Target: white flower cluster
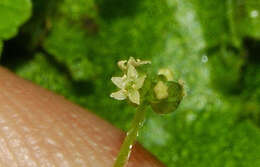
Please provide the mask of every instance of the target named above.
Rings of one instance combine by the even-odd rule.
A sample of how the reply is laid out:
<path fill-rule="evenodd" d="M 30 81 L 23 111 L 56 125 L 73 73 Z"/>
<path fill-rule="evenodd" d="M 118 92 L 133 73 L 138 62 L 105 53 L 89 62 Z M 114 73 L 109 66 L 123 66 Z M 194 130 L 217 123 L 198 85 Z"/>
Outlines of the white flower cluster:
<path fill-rule="evenodd" d="M 138 59 L 136 60 L 132 57 L 130 57 L 128 61 L 126 60 L 119 61 L 118 64 L 119 68 L 123 71 L 124 75 L 121 77 L 112 77 L 111 79 L 112 81 L 120 90 L 116 92 L 111 93 L 111 97 L 116 99 L 119 100 L 124 100 L 128 98 L 131 102 L 139 105 L 140 103 L 140 95 L 138 90 L 142 87 L 145 80 L 146 76 L 145 74 L 139 74 L 136 69 L 136 67 L 146 64 L 150 64 L 152 62 L 148 61 L 142 61 Z"/>

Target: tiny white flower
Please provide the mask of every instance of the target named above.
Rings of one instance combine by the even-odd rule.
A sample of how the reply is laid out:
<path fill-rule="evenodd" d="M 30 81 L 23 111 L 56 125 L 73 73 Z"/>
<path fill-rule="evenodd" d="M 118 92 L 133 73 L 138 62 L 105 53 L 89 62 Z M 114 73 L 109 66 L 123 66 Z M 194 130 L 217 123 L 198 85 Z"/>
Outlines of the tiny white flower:
<path fill-rule="evenodd" d="M 147 64 L 151 64 L 151 62 L 149 61 L 141 61 L 140 59 L 136 59 L 136 60 L 132 57 L 130 57 L 128 61 L 126 60 L 122 60 L 118 62 L 118 67 L 124 72 L 126 72 L 130 65 L 131 66 L 137 67 L 139 66 Z"/>
<path fill-rule="evenodd" d="M 138 67 L 138 66 L 147 64 L 151 64 L 151 62 L 149 61 L 142 61 L 139 59 L 136 60 L 132 57 L 130 57 L 128 61 L 128 65 L 130 65 L 130 64 L 134 66 L 134 67 Z"/>
<path fill-rule="evenodd" d="M 140 103 L 140 95 L 138 90 L 143 86 L 146 76 L 145 74 L 138 74 L 138 73 L 135 67 L 145 64 L 151 63 L 148 61 L 142 61 L 138 59 L 136 61 L 134 58 L 130 57 L 131 58 L 127 61 L 123 60 L 124 61 L 119 61 L 118 64 L 119 68 L 126 73 L 121 77 L 112 77 L 111 79 L 112 81 L 120 90 L 116 92 L 111 93 L 111 97 L 116 99 L 119 100 L 124 100 L 128 97 L 131 102 L 139 105 Z"/>

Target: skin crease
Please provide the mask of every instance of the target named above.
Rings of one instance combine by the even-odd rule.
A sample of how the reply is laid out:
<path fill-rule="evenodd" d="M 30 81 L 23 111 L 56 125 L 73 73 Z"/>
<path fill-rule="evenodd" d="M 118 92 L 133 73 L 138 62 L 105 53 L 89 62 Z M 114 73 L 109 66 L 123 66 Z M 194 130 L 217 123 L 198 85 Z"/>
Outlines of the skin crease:
<path fill-rule="evenodd" d="M 3 167 L 112 167 L 121 144 L 124 138 L 124 133 L 119 130 L 100 118 L 63 98 L 53 93 L 20 78 L 16 76 L 4 68 L 0 67 L 0 166 Z M 131 155 L 127 167 L 162 167 L 164 166 L 138 144 L 136 144 Z"/>

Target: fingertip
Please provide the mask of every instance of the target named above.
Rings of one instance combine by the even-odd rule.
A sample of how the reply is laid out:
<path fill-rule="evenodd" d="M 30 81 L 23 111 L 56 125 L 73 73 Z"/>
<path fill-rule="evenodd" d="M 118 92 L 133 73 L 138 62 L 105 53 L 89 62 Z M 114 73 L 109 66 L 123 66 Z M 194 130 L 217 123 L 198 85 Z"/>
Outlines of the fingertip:
<path fill-rule="evenodd" d="M 112 166 L 124 137 L 124 133 L 110 124 L 95 115 L 55 94 L 20 78 L 0 66 L 0 136 L 2 136 L 0 143 L 0 166 L 45 166 L 88 166 L 99 167 Z M 163 167 L 163 164 L 158 161 L 140 145 L 136 144 L 130 157 L 128 167 Z"/>

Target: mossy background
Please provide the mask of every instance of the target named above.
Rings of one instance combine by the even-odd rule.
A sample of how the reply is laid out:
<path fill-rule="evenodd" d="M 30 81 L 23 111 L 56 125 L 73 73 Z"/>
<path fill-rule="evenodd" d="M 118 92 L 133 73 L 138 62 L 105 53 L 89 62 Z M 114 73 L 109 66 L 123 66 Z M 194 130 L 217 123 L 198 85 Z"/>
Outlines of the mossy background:
<path fill-rule="evenodd" d="M 0 3 L 0 50 L 2 54 L 0 63 L 19 75 L 61 95 L 90 110 L 123 130 L 128 130 L 135 110 L 125 103 L 110 99 L 109 94 L 116 89 L 110 80 L 113 75 L 118 75 L 117 60 L 127 59 L 131 56 L 152 61 L 152 68 L 156 70 L 161 67 L 167 67 L 173 70 L 175 78 L 184 80 L 187 95 L 176 112 L 162 117 L 149 110 L 147 119 L 138 139 L 146 148 L 169 167 L 260 167 L 260 25 L 260 0 L 189 0 L 134 0 L 128 1 L 112 0 L 2 0 Z"/>

